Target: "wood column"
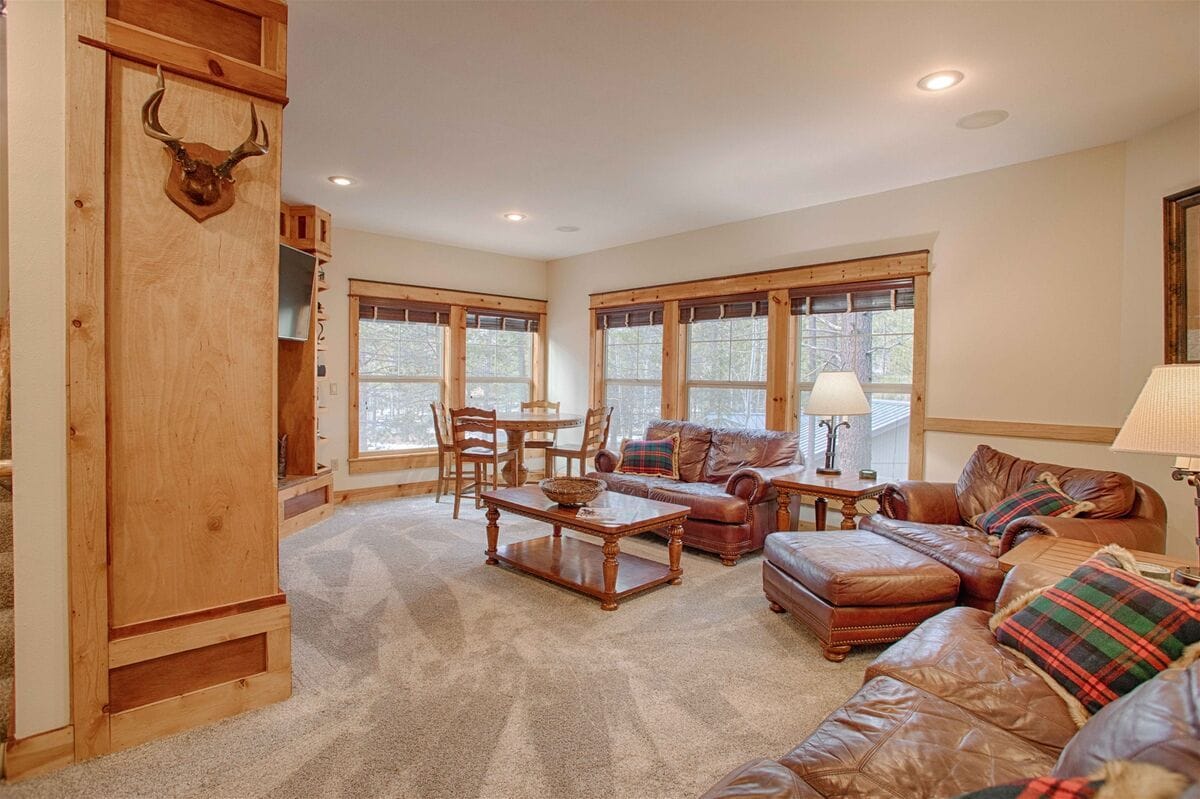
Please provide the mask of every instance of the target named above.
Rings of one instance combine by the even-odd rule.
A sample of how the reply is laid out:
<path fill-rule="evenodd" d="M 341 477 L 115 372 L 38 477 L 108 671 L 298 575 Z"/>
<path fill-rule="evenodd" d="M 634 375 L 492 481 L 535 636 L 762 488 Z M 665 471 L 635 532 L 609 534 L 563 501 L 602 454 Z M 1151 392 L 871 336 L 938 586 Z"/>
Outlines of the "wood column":
<path fill-rule="evenodd" d="M 767 331 L 768 336 L 766 425 L 768 429 L 783 431 L 796 429 L 796 333 L 791 314 L 791 303 L 788 289 L 778 289 L 769 292 Z"/>

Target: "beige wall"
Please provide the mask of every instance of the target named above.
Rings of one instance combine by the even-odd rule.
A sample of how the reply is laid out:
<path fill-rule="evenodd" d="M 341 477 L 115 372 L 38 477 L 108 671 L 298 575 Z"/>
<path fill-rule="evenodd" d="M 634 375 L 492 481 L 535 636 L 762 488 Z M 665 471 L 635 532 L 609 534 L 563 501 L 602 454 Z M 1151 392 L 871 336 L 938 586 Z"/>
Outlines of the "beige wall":
<path fill-rule="evenodd" d="M 434 469 L 387 472 L 350 476 L 347 466 L 348 448 L 347 424 L 348 420 L 348 279 L 355 278 L 511 295 L 540 299 L 546 298 L 545 266 L 543 262 L 420 241 L 339 228 L 334 217 L 333 258 L 326 268 L 326 278 L 330 289 L 320 295 L 328 316 L 326 324 L 328 390 L 336 388 L 337 396 L 323 396 L 322 433 L 328 437 L 319 454 L 322 463 L 336 457 L 335 489 L 339 490 L 431 480 L 437 475 Z"/>
<path fill-rule="evenodd" d="M 1161 328 L 1161 258 L 1142 244 L 1128 266 L 1124 232 L 1129 205 L 1142 217 L 1145 203 L 1159 209 L 1158 182 L 1149 179 L 1143 196 L 1126 198 L 1126 145 L 1116 144 L 1023 164 L 630 245 L 550 262 L 550 393 L 574 408 L 586 404 L 587 332 L 585 312 L 590 292 L 922 248 L 932 251 L 928 410 L 930 416 L 1119 426 L 1133 397 L 1117 386 L 1140 380 L 1162 354 L 1126 343 L 1146 336 L 1141 326 Z M 1189 506 L 1177 501 L 1180 489 L 1161 479 L 1170 459 L 1114 455 L 1102 447 L 1009 439 L 994 444 L 1026 457 L 1121 468 L 1159 486 L 1175 508 L 1169 546 L 1177 553 L 1191 553 Z M 1157 141 L 1130 143 L 1138 171 L 1153 149 L 1155 162 L 1187 183 L 1189 168 L 1194 175 L 1196 136 L 1184 134 L 1167 136 L 1178 150 L 1164 155 Z M 955 478 L 976 438 L 932 433 L 927 440 L 929 478 Z M 1136 282 L 1146 296 L 1132 305 L 1121 290 Z"/>
<path fill-rule="evenodd" d="M 20 0 L 9 5 L 7 74 L 9 111 L 9 254 L 12 298 L 12 400 L 14 464 L 14 545 L 17 738 L 69 723 L 69 679 L 66 570 L 65 231 L 65 39 L 63 2 Z"/>

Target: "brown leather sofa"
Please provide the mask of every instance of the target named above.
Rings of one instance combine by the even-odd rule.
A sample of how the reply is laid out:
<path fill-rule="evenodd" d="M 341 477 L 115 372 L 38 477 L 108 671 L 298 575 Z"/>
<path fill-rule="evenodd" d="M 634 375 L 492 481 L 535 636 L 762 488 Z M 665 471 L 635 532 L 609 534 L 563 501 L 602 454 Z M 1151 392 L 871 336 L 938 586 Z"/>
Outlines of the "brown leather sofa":
<path fill-rule="evenodd" d="M 985 609 L 991 608 L 1005 576 L 997 558 L 1031 535 L 1052 535 L 1104 544 L 1115 543 L 1127 548 L 1162 553 L 1165 546 L 1166 509 L 1161 496 L 1153 489 L 1117 472 L 1083 469 L 1024 460 L 981 444 L 967 463 L 957 483 L 909 481 L 890 485 L 880 498 L 880 512 L 861 520 L 859 527 L 903 544 L 949 567 L 959 574 L 961 581 L 959 603 Z M 1056 475 L 1064 491 L 1076 499 L 1092 501 L 1097 507 L 1085 517 L 1067 518 L 1028 516 L 1012 521 L 996 541 L 967 524 L 967 520 L 987 510 L 1045 471 Z"/>
<path fill-rule="evenodd" d="M 1100 711 L 1080 730 L 1071 719 L 1066 703 L 1019 657 L 998 645 L 988 627 L 989 611 L 956 606 L 930 619 L 878 657 L 867 670 L 862 688 L 788 754 L 776 759 L 758 759 L 737 768 L 706 793 L 703 799 L 810 799 L 814 797 L 944 799 L 991 785 L 1049 774 L 1060 777 L 1080 777 L 1094 772 L 1104 761 L 1118 759 L 1151 762 L 1186 776 L 1194 783 L 1184 794 L 1185 799 L 1200 799 L 1200 665 L 1166 671 Z M 1011 572 L 997 605 L 1055 579 L 1033 565 L 1022 565 Z"/>
<path fill-rule="evenodd" d="M 684 528 L 683 544 L 720 555 L 723 564 L 733 566 L 742 555 L 762 548 L 765 536 L 773 530 L 777 496 L 770 480 L 800 474 L 803 470 L 797 433 L 755 430 L 715 429 L 684 421 L 656 420 L 649 425 L 645 438 L 655 441 L 679 433 L 679 480 L 615 473 L 619 455 L 604 449 L 595 458 L 596 470 L 587 476 L 604 480 L 610 491 L 688 506 L 691 510 Z"/>

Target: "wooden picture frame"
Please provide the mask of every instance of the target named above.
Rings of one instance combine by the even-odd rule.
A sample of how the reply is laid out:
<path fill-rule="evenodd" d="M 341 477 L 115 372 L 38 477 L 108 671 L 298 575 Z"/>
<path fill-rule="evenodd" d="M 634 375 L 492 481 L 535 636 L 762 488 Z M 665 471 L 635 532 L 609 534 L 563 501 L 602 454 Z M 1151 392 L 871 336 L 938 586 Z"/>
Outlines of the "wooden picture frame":
<path fill-rule="evenodd" d="M 1200 363 L 1200 186 L 1167 196 L 1163 200 L 1164 297 L 1164 363 Z"/>

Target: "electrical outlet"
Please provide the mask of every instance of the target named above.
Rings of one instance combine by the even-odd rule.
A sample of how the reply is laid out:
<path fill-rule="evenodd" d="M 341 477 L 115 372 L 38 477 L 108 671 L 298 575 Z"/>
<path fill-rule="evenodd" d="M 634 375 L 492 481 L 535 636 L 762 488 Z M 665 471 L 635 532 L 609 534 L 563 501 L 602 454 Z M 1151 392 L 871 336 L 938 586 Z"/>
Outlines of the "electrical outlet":
<path fill-rule="evenodd" d="M 329 383 L 329 393 L 332 395 L 338 395 L 338 385 L 334 382 Z"/>

